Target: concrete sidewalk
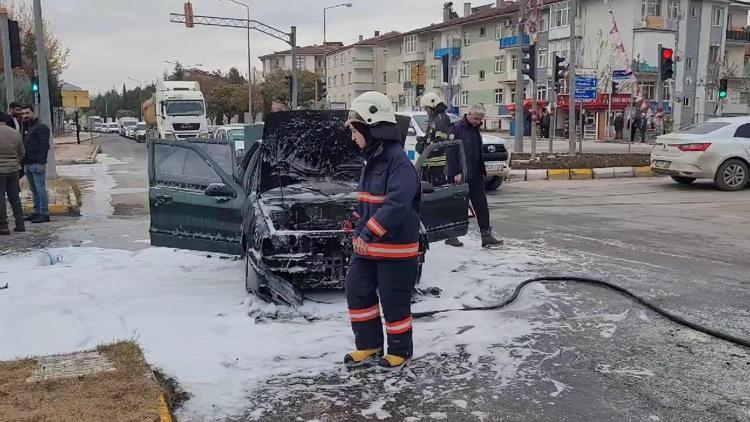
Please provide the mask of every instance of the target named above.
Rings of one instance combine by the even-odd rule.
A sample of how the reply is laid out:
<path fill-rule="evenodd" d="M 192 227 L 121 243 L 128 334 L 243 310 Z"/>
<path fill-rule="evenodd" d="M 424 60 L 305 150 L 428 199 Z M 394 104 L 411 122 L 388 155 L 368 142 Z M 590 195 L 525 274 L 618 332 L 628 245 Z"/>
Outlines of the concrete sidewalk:
<path fill-rule="evenodd" d="M 94 134 L 93 140 L 89 132 L 81 132 L 81 144 L 77 143 L 76 133 L 55 137 L 53 141 L 55 148 L 55 161 L 57 165 L 90 164 L 94 163 L 99 150 L 99 146 L 98 139 L 101 134 Z"/>
<path fill-rule="evenodd" d="M 49 198 L 49 211 L 51 216 L 75 216 L 80 215 L 79 189 L 75 182 L 68 179 L 59 178 L 47 181 L 47 187 Z M 25 215 L 31 214 L 33 207 L 33 202 L 31 193 L 28 187 L 28 180 L 24 177 L 21 181 L 21 198 Z M 9 215 L 11 215 L 9 207 Z"/>
<path fill-rule="evenodd" d="M 597 153 L 626 154 L 631 153 L 650 154 L 654 145 L 637 143 L 632 144 L 626 143 L 619 143 L 590 140 L 583 140 L 583 153 Z M 569 149 L 568 139 L 557 138 L 553 140 L 553 153 L 558 154 L 568 153 Z M 537 139 L 536 148 L 536 153 L 545 153 L 549 152 L 549 139 Z M 493 136 L 499 136 L 505 140 L 506 146 L 509 152 L 514 152 L 514 141 L 513 137 L 506 134 L 499 135 L 494 133 L 487 133 Z M 531 139 L 525 136 L 523 153 L 531 153 Z M 576 150 L 578 147 L 578 143 L 576 143 Z"/>

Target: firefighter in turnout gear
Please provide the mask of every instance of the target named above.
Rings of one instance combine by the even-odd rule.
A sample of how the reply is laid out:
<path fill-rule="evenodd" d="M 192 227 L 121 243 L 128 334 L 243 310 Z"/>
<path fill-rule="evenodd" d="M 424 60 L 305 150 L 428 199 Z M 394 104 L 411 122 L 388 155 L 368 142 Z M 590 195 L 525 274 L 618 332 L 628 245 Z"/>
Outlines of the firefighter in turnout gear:
<path fill-rule="evenodd" d="M 359 184 L 357 215 L 359 219 L 353 234 L 353 254 L 346 278 L 345 287 L 350 319 L 355 337 L 356 351 L 346 354 L 344 361 L 347 366 L 356 367 L 377 360 L 382 368 L 400 368 L 413 353 L 412 334 L 411 297 L 418 275 L 421 198 L 420 184 L 417 173 L 400 144 L 401 139 L 391 102 L 385 95 L 375 92 L 366 92 L 353 101 L 347 126 L 351 129 L 353 141 L 362 149 L 365 160 Z M 387 353 L 383 357 L 384 344 L 381 307 L 387 335 Z"/>
<path fill-rule="evenodd" d="M 416 146 L 416 150 L 420 154 L 431 144 L 435 142 L 448 141 L 451 130 L 451 121 L 446 112 L 448 107 L 438 93 L 428 92 L 423 95 L 420 103 L 422 107 L 428 114 L 428 121 L 425 137 L 419 139 Z M 431 152 L 429 157 L 426 161 L 425 181 L 429 182 L 435 187 L 443 185 L 447 183 L 447 179 L 445 175 L 446 157 L 444 149 L 436 149 Z"/>

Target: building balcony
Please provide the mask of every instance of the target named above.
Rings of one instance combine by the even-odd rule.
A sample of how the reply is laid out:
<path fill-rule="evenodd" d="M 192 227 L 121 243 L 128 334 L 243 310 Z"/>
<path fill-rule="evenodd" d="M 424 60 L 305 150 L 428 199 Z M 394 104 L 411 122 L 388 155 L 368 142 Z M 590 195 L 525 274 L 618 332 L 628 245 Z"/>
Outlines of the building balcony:
<path fill-rule="evenodd" d="M 671 19 L 666 18 L 661 16 L 647 16 L 642 19 L 637 20 L 634 24 L 634 30 L 645 30 L 668 31 L 677 31 L 679 28 L 679 21 Z"/>
<path fill-rule="evenodd" d="M 750 28 L 747 28 L 743 30 L 726 30 L 726 41 L 728 42 L 741 43 L 745 44 L 746 43 L 750 43 Z"/>
<path fill-rule="evenodd" d="M 518 42 L 519 40 L 517 35 L 512 35 L 514 36 L 509 36 L 501 38 L 498 42 L 501 49 L 513 48 L 518 46 Z M 529 35 L 524 35 L 524 40 L 523 38 L 524 45 L 530 45 L 530 39 Z"/>
<path fill-rule="evenodd" d="M 352 85 L 352 89 L 357 92 L 362 91 L 373 91 L 374 89 L 374 83 L 370 82 L 354 82 Z"/>
<path fill-rule="evenodd" d="M 352 62 L 352 64 L 353 68 L 358 69 L 370 69 L 374 66 L 374 62 L 372 57 L 366 58 L 367 57 L 363 57 L 357 58 L 355 57 Z"/>
<path fill-rule="evenodd" d="M 434 59 L 438 60 L 449 55 L 454 58 L 459 58 L 461 55 L 461 51 L 460 47 L 454 47 L 452 48 L 442 48 L 434 50 Z"/>

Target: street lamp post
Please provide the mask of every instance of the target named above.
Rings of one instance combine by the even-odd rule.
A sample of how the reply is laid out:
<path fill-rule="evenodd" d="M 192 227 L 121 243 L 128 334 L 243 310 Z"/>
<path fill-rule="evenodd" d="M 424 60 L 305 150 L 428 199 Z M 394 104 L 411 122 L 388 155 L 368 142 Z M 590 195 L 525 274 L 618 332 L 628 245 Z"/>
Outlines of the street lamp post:
<path fill-rule="evenodd" d="M 352 3 L 342 3 L 340 4 L 332 5 L 323 8 L 323 42 L 324 52 L 326 52 L 325 48 L 327 40 L 327 33 L 326 35 L 327 27 L 326 16 L 327 10 L 342 7 L 352 8 Z M 324 54 L 324 74 L 325 82 L 328 83 L 327 62 L 327 57 L 325 53 Z M 293 67 L 297 64 L 293 63 Z M 321 100 L 326 101 L 325 98 Z"/>
<path fill-rule="evenodd" d="M 247 21 L 248 25 L 247 30 L 247 49 L 248 71 L 248 113 L 250 116 L 250 123 L 254 122 L 252 106 L 253 73 L 252 69 L 251 48 L 250 6 L 249 4 L 242 1 L 236 0 L 228 0 L 247 9 Z"/>
<path fill-rule="evenodd" d="M 139 110 L 139 121 L 143 121 L 142 109 L 143 101 L 142 97 L 143 91 L 142 87 L 143 81 L 130 77 L 128 77 L 128 79 L 139 83 L 139 99 L 140 103 Z"/>

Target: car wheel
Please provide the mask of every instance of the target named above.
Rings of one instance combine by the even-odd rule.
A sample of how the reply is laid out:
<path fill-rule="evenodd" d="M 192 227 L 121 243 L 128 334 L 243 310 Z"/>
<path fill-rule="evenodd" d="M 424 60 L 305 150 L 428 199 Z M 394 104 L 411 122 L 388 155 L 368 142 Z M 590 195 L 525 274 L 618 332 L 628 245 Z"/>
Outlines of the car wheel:
<path fill-rule="evenodd" d="M 689 177 L 679 176 L 674 175 L 670 177 L 676 182 L 683 185 L 687 185 L 692 183 L 696 181 L 698 179 Z"/>
<path fill-rule="evenodd" d="M 498 189 L 502 184 L 504 179 L 500 176 L 494 176 L 486 181 L 485 183 L 485 187 L 486 191 L 494 191 Z"/>
<path fill-rule="evenodd" d="M 720 166 L 715 177 L 715 184 L 718 189 L 725 191 L 737 191 L 743 189 L 748 184 L 749 172 L 748 166 L 744 161 L 737 159 L 729 159 Z"/>

